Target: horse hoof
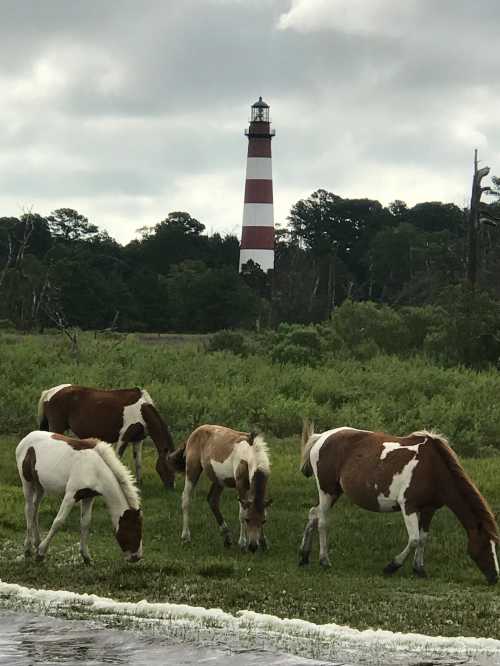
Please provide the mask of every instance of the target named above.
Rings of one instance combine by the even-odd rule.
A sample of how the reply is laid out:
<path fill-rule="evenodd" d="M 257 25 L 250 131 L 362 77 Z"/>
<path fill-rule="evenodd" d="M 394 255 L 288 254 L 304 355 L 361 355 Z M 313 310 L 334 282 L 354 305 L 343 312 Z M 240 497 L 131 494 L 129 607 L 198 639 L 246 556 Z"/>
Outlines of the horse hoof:
<path fill-rule="evenodd" d="M 37 562 L 41 562 L 44 561 L 45 557 L 46 556 L 42 553 L 37 552 L 35 558 L 35 559 Z"/>
<path fill-rule="evenodd" d="M 182 535 L 181 538 L 181 542 L 185 545 L 190 544 L 191 540 L 191 536 L 189 534 L 187 535 Z"/>
<path fill-rule="evenodd" d="M 299 566 L 305 566 L 309 564 L 309 554 L 302 554 L 300 557 L 299 562 Z"/>
<path fill-rule="evenodd" d="M 383 573 L 387 575 L 391 575 L 395 573 L 395 572 L 402 566 L 393 561 L 392 561 L 383 569 Z"/>
<path fill-rule="evenodd" d="M 230 548 L 232 545 L 232 539 L 229 537 L 225 537 L 224 540 L 224 547 L 226 548 Z"/>
<path fill-rule="evenodd" d="M 327 568 L 331 567 L 331 563 L 329 559 L 330 558 L 324 557 L 322 558 L 320 558 L 320 565 L 325 568 Z"/>
<path fill-rule="evenodd" d="M 414 575 L 420 578 L 427 578 L 427 574 L 424 568 L 420 568 L 414 567 L 413 570 Z"/>

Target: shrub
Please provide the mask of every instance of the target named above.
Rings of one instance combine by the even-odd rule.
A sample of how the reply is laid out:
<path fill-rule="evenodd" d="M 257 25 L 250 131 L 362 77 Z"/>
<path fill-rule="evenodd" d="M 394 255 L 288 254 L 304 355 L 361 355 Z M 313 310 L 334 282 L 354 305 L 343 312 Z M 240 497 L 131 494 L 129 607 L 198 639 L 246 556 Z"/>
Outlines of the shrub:
<path fill-rule="evenodd" d="M 246 356 L 248 352 L 246 341 L 244 335 L 239 332 L 228 330 L 223 330 L 214 334 L 210 337 L 207 349 L 211 352 L 216 351 L 228 351 L 234 354 L 242 356 Z"/>

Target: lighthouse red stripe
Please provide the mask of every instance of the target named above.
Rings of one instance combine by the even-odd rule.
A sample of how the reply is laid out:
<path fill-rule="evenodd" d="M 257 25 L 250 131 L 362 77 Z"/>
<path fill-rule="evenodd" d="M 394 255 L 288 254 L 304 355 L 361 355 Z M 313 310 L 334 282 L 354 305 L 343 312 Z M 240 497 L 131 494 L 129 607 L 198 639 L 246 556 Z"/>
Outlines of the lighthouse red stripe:
<path fill-rule="evenodd" d="M 248 150 L 248 157 L 264 157 L 271 158 L 271 137 L 249 137 Z"/>
<path fill-rule="evenodd" d="M 247 179 L 245 187 L 245 194 L 244 203 L 273 203 L 273 195 L 272 180 L 264 179 Z"/>
<path fill-rule="evenodd" d="M 241 245 L 241 249 L 267 249 L 274 250 L 274 228 L 266 226 L 263 227 L 259 226 L 253 226 L 249 227 L 243 227 L 242 232 Z"/>

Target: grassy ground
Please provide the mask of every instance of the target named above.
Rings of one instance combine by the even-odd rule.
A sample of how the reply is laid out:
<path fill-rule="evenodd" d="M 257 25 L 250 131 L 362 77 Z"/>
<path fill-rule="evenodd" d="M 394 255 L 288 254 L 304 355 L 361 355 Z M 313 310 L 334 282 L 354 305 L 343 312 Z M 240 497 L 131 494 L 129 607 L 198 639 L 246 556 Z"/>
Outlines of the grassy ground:
<path fill-rule="evenodd" d="M 392 578 L 383 577 L 382 569 L 407 540 L 400 515 L 369 514 L 341 500 L 331 512 L 330 551 L 333 567 L 325 572 L 317 563 L 317 543 L 311 565 L 305 569 L 297 567 L 297 552 L 309 508 L 316 499 L 314 482 L 298 473 L 298 432 L 303 414 L 315 416 L 320 428 L 349 425 L 403 434 L 426 427 L 445 432 L 462 455 L 484 456 L 465 459 L 465 465 L 494 509 L 500 509 L 500 457 L 495 457 L 500 441 L 500 402 L 492 399 L 500 390 L 500 378 L 495 370 L 477 373 L 461 368 L 442 369 L 422 357 L 404 360 L 386 356 L 363 361 L 333 359 L 317 368 L 274 364 L 265 356 L 238 357 L 224 353 L 209 354 L 199 345 L 147 344 L 129 335 L 110 339 L 81 333 L 78 356 L 73 356 L 60 335 L 30 336 L 1 333 L 0 342 L 0 579 L 30 586 L 93 593 L 120 599 L 180 602 L 234 611 L 246 609 L 321 622 L 334 622 L 359 628 L 376 627 L 433 634 L 500 636 L 500 585 L 491 589 L 466 554 L 465 534 L 453 516 L 443 509 L 434 520 L 426 557 L 427 581 L 413 578 L 410 563 Z M 221 423 L 241 429 L 257 426 L 267 433 L 274 465 L 269 489 L 274 500 L 266 527 L 271 546 L 269 553 L 252 555 L 224 549 L 206 500 L 207 481 L 201 480 L 192 508 L 192 544 L 186 547 L 180 543 L 182 478 L 173 493 L 165 493 L 155 473 L 152 448 L 146 448 L 143 500 L 145 515 L 145 558 L 139 565 L 125 565 L 112 533 L 110 519 L 100 498 L 96 500 L 90 546 L 95 565 L 85 567 L 78 556 L 78 513 L 75 509 L 66 527 L 55 539 L 44 564 L 23 560 L 24 504 L 13 453 L 21 436 L 35 427 L 36 403 L 42 389 L 65 382 L 105 387 L 145 386 L 170 424 L 176 443 L 201 422 Z M 224 492 L 222 508 L 237 537 L 237 504 L 233 490 Z M 42 503 L 41 524 L 45 531 L 55 515 L 59 500 L 47 499 Z"/>
<path fill-rule="evenodd" d="M 205 498 L 208 485 L 201 480 L 192 507 L 192 544 L 184 547 L 180 541 L 181 522 L 180 509 L 181 477 L 174 492 L 164 492 L 153 470 L 153 449 L 145 448 L 146 471 L 143 492 L 145 519 L 144 560 L 136 565 L 126 565 L 112 534 L 110 520 L 101 498 L 96 501 L 90 546 L 94 564 L 87 567 L 81 563 L 78 552 L 78 512 L 75 508 L 65 529 L 56 537 L 44 563 L 23 560 L 22 551 L 24 525 L 22 493 L 13 457 L 18 438 L 4 436 L 0 441 L 0 570 L 2 580 L 30 586 L 100 594 L 118 599 L 164 601 L 223 608 L 226 612 L 249 609 L 285 617 L 298 617 L 320 623 L 333 622 L 363 629 L 369 627 L 447 635 L 480 635 L 500 638 L 500 589 L 489 587 L 465 553 L 465 533 L 450 513 L 443 509 L 435 518 L 426 559 L 429 579 L 423 580 L 412 577 L 410 563 L 392 578 L 384 577 L 381 569 L 405 543 L 406 535 L 399 515 L 380 515 L 362 511 L 343 498 L 331 513 L 330 549 L 333 565 L 330 570 L 321 570 L 317 561 L 317 543 L 311 565 L 305 569 L 297 567 L 297 552 L 308 509 L 315 497 L 314 483 L 297 473 L 298 439 L 270 440 L 273 468 L 270 492 L 274 499 L 266 527 L 271 548 L 266 554 L 240 553 L 236 546 L 225 551 Z M 466 460 L 466 466 L 494 507 L 500 505 L 499 475 L 500 459 Z M 233 490 L 226 490 L 222 507 L 237 537 L 237 504 Z M 49 498 L 42 503 L 41 529 L 47 529 L 57 510 L 58 500 Z"/>

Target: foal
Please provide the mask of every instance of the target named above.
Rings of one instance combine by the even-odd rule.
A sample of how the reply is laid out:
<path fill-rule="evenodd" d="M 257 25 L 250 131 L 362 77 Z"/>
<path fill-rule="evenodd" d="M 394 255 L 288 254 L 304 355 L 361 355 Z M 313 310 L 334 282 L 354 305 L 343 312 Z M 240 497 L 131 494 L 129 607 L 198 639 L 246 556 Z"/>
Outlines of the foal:
<path fill-rule="evenodd" d="M 174 472 L 167 462 L 167 454 L 174 449 L 173 440 L 166 424 L 161 417 L 147 391 L 139 388 L 106 390 L 91 388 L 69 384 L 63 384 L 43 391 L 38 404 L 38 416 L 40 429 L 64 434 L 69 428 L 79 438 L 95 437 L 116 445 L 119 456 L 122 457 L 129 443 L 133 443 L 133 450 L 137 481 L 140 485 L 142 478 L 142 441 L 149 434 L 155 445 L 158 453 L 156 469 L 166 488 L 172 488 L 174 483 Z"/>
<path fill-rule="evenodd" d="M 182 541 L 186 543 L 191 540 L 189 525 L 189 506 L 192 493 L 203 470 L 212 482 L 207 499 L 221 531 L 225 546 L 229 547 L 232 543 L 231 534 L 219 508 L 220 500 L 224 487 L 235 487 L 238 493 L 240 526 L 239 547 L 255 552 L 260 544 L 263 549 L 268 548 L 262 527 L 266 520 L 266 508 L 272 501 L 265 497 L 270 468 L 267 446 L 262 437 L 254 434 L 236 431 L 226 427 L 215 425 L 202 425 L 192 432 L 183 449 L 179 449 L 169 457 L 185 468 L 185 485 L 182 497 L 183 524 Z"/>
<path fill-rule="evenodd" d="M 300 549 L 300 564 L 308 564 L 314 530 L 318 528 L 320 544 L 320 564 L 330 566 L 327 549 L 326 520 L 328 510 L 343 493 L 362 508 L 378 512 L 401 511 L 408 534 L 408 544 L 383 570 L 390 575 L 401 567 L 411 550 L 415 549 L 413 568 L 416 575 L 425 576 L 424 561 L 424 549 L 431 521 L 436 511 L 443 506 L 450 507 L 468 534 L 468 553 L 490 583 L 496 583 L 499 575 L 496 547 L 499 539 L 498 529 L 493 515 L 485 500 L 467 475 L 444 437 L 427 431 L 415 432 L 406 437 L 402 437 L 345 427 L 341 427 L 315 435 L 313 425 L 305 420 L 302 436 L 302 461 L 301 470 L 306 477 L 314 475 L 318 488 L 319 504 L 310 510 Z"/>
<path fill-rule="evenodd" d="M 34 546 L 38 560 L 43 559 L 54 536 L 64 523 L 75 503 L 81 501 L 81 529 L 80 552 L 85 563 L 91 563 L 87 544 L 93 503 L 96 496 L 102 495 L 110 513 L 116 538 L 127 560 L 133 562 L 142 558 L 142 515 L 139 495 L 132 476 L 116 455 L 111 445 L 94 439 L 81 440 L 43 431 L 34 431 L 23 438 L 16 448 L 16 461 L 24 492 L 27 529 L 24 547 L 25 555 L 29 556 Z M 46 537 L 41 542 L 38 523 L 38 512 L 41 501 L 45 493 L 64 496 L 58 512 Z"/>

